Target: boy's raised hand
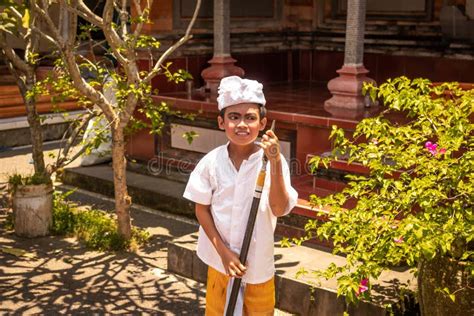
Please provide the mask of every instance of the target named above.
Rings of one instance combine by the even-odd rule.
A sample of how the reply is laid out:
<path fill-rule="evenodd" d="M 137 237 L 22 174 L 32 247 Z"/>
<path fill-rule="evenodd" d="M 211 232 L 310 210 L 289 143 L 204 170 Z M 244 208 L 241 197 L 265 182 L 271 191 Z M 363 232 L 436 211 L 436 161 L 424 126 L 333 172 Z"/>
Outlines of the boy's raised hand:
<path fill-rule="evenodd" d="M 245 273 L 247 269 L 240 261 L 238 255 L 234 253 L 234 252 L 227 248 L 226 250 L 221 253 L 221 259 L 223 263 L 227 275 L 232 277 L 241 278 Z"/>
<path fill-rule="evenodd" d="M 270 163 L 271 162 L 275 162 L 279 160 L 280 158 L 280 146 L 278 138 L 272 130 L 267 130 L 265 134 L 262 136 L 262 140 L 260 144 L 260 146 L 264 151 L 266 156 Z"/>

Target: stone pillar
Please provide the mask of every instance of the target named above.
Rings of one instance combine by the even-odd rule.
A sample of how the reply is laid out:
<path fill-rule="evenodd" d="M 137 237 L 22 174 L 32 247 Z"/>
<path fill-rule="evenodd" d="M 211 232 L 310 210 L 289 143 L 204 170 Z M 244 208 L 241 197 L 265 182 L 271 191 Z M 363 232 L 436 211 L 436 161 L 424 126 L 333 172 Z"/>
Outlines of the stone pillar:
<path fill-rule="evenodd" d="M 345 48 L 344 63 L 343 67 L 336 72 L 340 75 L 329 81 L 328 88 L 333 96 L 325 102 L 325 107 L 329 108 L 333 107 L 357 110 L 369 105 L 367 99 L 361 93 L 362 84 L 367 81 L 374 82 L 374 80 L 367 77 L 366 75 L 369 71 L 363 65 L 364 38 L 366 7 L 366 0 L 348 0 Z"/>
<path fill-rule="evenodd" d="M 208 62 L 212 65 L 202 71 L 201 75 L 206 82 L 206 90 L 210 91 L 212 95 L 217 92 L 217 88 L 222 78 L 233 75 L 243 76 L 245 71 L 241 68 L 234 65 L 236 60 L 231 57 L 230 52 L 230 0 L 214 0 L 214 49 L 213 58 Z"/>

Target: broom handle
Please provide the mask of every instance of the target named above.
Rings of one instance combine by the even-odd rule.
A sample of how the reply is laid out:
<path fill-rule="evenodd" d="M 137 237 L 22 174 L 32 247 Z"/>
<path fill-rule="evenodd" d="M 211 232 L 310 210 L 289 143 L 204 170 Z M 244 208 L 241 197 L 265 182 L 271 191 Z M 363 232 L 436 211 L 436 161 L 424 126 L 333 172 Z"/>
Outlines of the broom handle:
<path fill-rule="evenodd" d="M 245 263 L 247 259 L 248 253 L 255 224 L 260 201 L 261 192 L 265 179 L 266 160 L 265 161 L 260 172 L 258 177 L 256 190 L 255 190 L 250 213 L 249 216 L 240 254 L 239 259 L 241 263 Z M 226 316 L 233 316 L 235 307 L 240 288 L 242 279 L 240 278 L 234 278 L 232 289 L 227 308 Z"/>
<path fill-rule="evenodd" d="M 245 264 L 247 258 L 251 240 L 255 224 L 261 197 L 262 192 L 265 181 L 266 173 L 266 168 L 268 160 L 264 153 L 263 158 L 262 167 L 259 173 L 257 180 L 253 198 L 250 212 L 240 254 L 239 259 L 241 263 Z M 226 316 L 233 316 L 238 295 L 241 284 L 242 278 L 234 278 L 232 289 L 227 308 L 226 312 Z M 275 126 L 275 121 L 273 121 L 271 127 L 272 132 Z"/>

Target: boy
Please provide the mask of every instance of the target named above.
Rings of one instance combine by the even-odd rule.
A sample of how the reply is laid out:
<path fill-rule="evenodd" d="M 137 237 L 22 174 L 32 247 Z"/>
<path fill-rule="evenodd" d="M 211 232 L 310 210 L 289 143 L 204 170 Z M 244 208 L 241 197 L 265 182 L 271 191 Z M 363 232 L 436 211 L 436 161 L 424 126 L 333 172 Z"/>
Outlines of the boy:
<path fill-rule="evenodd" d="M 273 315 L 275 302 L 274 293 L 274 233 L 277 217 L 288 214 L 296 204 L 298 193 L 291 187 L 288 167 L 280 151 L 278 139 L 272 131 L 268 130 L 263 136 L 260 145 L 254 144 L 259 132 L 265 128 L 267 120 L 265 116 L 265 98 L 262 91 L 262 84 L 235 76 L 222 78 L 219 88 L 217 101 L 220 112 L 218 119 L 219 128 L 224 130 L 229 142 L 213 150 L 203 157 L 192 173 L 184 193 L 184 197 L 196 203 L 195 210 L 200 225 L 197 252 L 200 259 L 209 266 L 208 271 L 206 303 L 206 315 L 224 315 L 232 278 L 241 278 L 244 285 L 243 296 L 239 295 L 234 315 L 240 315 L 243 309 L 246 315 Z M 241 246 L 247 223 L 258 173 L 262 165 L 263 153 L 268 157 L 267 174 L 248 256 L 248 263 L 240 262 L 239 257 Z"/>

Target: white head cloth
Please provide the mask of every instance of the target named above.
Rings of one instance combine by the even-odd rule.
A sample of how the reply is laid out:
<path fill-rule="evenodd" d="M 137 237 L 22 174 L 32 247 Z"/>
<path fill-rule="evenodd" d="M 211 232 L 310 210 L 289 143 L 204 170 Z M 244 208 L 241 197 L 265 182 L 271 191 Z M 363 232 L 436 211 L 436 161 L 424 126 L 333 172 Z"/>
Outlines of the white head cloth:
<path fill-rule="evenodd" d="M 255 80 L 243 79 L 237 76 L 230 76 L 222 79 L 218 89 L 218 97 L 217 99 L 219 111 L 229 106 L 242 103 L 256 103 L 265 106 L 266 102 L 262 89 L 263 89 L 263 85 Z"/>

